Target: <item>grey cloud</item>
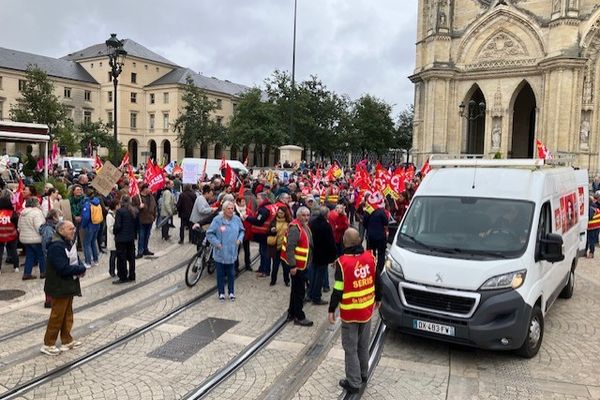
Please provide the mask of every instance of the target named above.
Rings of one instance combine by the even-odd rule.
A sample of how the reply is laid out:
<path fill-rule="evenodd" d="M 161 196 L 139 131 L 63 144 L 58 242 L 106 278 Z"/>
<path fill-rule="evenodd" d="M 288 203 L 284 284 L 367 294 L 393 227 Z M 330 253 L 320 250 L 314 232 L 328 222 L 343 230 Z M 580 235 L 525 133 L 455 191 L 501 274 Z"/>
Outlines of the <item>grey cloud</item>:
<path fill-rule="evenodd" d="M 276 69 L 291 70 L 292 44 L 293 0 L 218 0 L 184 1 L 137 0 L 96 2 L 73 0 L 4 0 L 0 17 L 0 46 L 57 57 L 104 40 L 114 31 L 122 38 L 131 38 L 179 64 L 208 75 L 249 85 L 259 85 Z M 297 80 L 302 80 L 315 73 L 333 90 L 356 98 L 365 93 L 370 93 L 395 105 L 398 112 L 413 100 L 413 87 L 407 77 L 414 70 L 417 0 L 298 0 Z"/>

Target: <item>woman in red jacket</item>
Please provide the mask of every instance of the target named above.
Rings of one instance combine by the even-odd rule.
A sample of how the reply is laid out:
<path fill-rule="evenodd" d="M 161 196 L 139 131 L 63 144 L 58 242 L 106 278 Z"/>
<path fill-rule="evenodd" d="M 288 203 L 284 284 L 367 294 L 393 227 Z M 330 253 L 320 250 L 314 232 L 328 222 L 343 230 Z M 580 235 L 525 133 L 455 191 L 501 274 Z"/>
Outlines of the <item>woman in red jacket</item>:
<path fill-rule="evenodd" d="M 17 241 L 18 237 L 17 228 L 17 215 L 13 207 L 11 200 L 11 195 L 9 191 L 3 191 L 2 195 L 0 198 L 0 270 L 5 246 L 8 254 L 7 258 L 12 263 L 15 272 L 19 271 L 18 265 L 19 261 L 17 254 Z"/>
<path fill-rule="evenodd" d="M 341 255 L 343 251 L 343 238 L 344 232 L 348 229 L 349 225 L 349 220 L 346 214 L 344 204 L 337 204 L 334 210 L 330 211 L 328 217 L 329 222 L 333 229 L 335 243 L 336 245 L 337 256 Z"/>

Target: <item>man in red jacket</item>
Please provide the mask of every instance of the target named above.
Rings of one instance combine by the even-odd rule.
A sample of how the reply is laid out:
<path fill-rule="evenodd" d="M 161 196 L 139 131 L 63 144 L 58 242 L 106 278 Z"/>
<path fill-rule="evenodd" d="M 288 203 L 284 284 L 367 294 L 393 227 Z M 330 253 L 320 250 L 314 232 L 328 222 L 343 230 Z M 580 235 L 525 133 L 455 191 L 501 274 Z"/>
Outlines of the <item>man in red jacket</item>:
<path fill-rule="evenodd" d="M 349 226 L 349 221 L 348 217 L 345 212 L 345 208 L 343 204 L 337 204 L 334 210 L 330 211 L 328 218 L 329 222 L 333 229 L 336 248 L 337 254 L 338 256 L 342 254 L 344 246 L 343 245 L 343 237 L 344 233 Z"/>

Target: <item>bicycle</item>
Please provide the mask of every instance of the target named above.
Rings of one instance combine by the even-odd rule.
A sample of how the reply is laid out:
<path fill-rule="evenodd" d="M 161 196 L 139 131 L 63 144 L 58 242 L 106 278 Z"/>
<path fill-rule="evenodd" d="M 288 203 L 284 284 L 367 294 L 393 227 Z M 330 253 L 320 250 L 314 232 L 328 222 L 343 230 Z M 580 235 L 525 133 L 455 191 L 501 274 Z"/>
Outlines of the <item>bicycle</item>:
<path fill-rule="evenodd" d="M 216 267 L 214 260 L 212 258 L 212 247 L 206 238 L 205 232 L 200 228 L 195 228 L 198 232 L 197 251 L 195 254 L 190 260 L 186 269 L 185 281 L 188 287 L 193 287 L 200 280 L 205 268 L 209 274 L 213 274 Z"/>

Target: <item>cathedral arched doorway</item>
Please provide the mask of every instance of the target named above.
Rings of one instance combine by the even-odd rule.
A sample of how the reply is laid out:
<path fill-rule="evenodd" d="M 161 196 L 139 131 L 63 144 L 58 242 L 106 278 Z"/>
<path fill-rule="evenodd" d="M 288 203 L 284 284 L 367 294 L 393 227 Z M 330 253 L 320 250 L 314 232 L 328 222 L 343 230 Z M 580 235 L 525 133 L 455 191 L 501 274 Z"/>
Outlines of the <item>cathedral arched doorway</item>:
<path fill-rule="evenodd" d="M 535 95 L 529 83 L 525 82 L 518 87 L 516 93 L 518 93 L 514 99 L 513 110 L 513 117 L 511 141 L 509 156 L 512 158 L 533 158 L 534 152 L 535 129 L 536 115 L 536 100 Z"/>
<path fill-rule="evenodd" d="M 474 154 L 479 155 L 484 153 L 485 135 L 485 107 L 481 106 L 486 104 L 485 98 L 480 88 L 476 85 L 472 94 L 464 106 L 466 106 L 464 111 L 467 124 L 466 139 L 466 147 L 464 151 L 467 154 Z"/>

